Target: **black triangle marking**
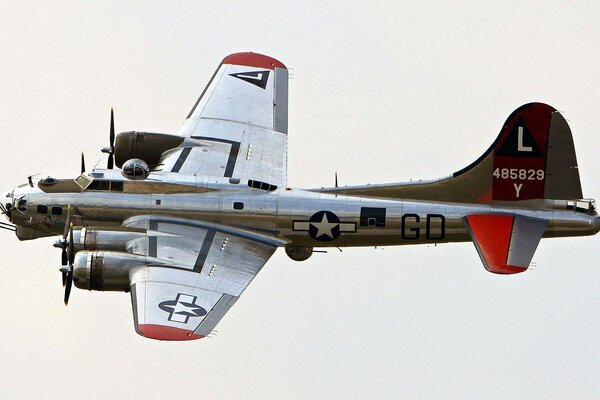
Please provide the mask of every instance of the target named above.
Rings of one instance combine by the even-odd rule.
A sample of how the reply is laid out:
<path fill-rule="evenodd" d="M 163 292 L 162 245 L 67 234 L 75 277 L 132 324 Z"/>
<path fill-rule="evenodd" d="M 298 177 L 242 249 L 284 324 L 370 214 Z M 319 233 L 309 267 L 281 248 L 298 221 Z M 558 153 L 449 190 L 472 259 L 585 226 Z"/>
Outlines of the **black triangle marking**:
<path fill-rule="evenodd" d="M 528 157 L 544 157 L 532 134 L 522 118 L 520 118 L 508 135 L 504 142 L 496 153 L 496 155 L 501 156 Z"/>
<path fill-rule="evenodd" d="M 231 76 L 242 80 L 264 89 L 266 88 L 269 75 L 270 71 L 268 69 L 263 71 L 259 71 L 243 72 L 239 73 L 229 74 Z"/>

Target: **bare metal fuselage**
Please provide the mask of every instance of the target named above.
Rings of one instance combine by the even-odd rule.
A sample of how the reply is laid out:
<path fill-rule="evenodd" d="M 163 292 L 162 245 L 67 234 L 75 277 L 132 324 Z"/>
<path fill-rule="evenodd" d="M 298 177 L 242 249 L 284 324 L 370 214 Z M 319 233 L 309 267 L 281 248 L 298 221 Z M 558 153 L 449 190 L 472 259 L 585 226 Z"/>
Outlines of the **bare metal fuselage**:
<path fill-rule="evenodd" d="M 471 241 L 462 217 L 469 214 L 490 213 L 527 216 L 549 221 L 543 237 L 578 236 L 596 234 L 600 229 L 599 217 L 594 213 L 584 213 L 566 209 L 563 203 L 548 203 L 546 208 L 535 209 L 498 205 L 484 205 L 384 199 L 327 194 L 316 191 L 284 188 L 271 191 L 250 188 L 246 184 L 189 177 L 173 182 L 168 172 L 151 175 L 149 182 L 153 185 L 153 192 L 141 193 L 141 182 L 132 182 L 129 190 L 121 191 L 99 190 L 83 190 L 79 192 L 54 192 L 37 185 L 21 185 L 11 193 L 16 207 L 11 220 L 17 225 L 17 234 L 22 240 L 61 234 L 64 229 L 65 215 L 40 214 L 38 205 L 48 209 L 73 207 L 72 221 L 75 226 L 117 227 L 129 218 L 141 215 L 154 215 L 201 221 L 250 230 L 281 239 L 284 245 L 316 247 L 376 246 Z M 19 199 L 27 199 L 26 211 L 16 211 Z"/>

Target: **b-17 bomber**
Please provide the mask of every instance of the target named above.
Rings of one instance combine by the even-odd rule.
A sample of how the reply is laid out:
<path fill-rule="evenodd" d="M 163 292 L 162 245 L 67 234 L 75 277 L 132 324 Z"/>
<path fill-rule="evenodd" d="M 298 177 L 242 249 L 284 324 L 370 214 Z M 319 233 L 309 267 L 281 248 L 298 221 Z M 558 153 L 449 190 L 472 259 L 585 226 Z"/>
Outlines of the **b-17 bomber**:
<path fill-rule="evenodd" d="M 0 227 L 14 232 L 21 241 L 57 235 L 55 245 L 61 252 L 61 269 L 65 305 L 69 300 L 73 283 L 79 289 L 130 292 L 136 333 L 157 340 L 192 340 L 208 336 L 277 249 L 281 247 L 293 261 L 306 261 L 317 248 L 425 244 L 472 241 L 486 270 L 496 274 L 517 274 L 527 270 L 541 238 L 595 235 L 600 229 L 600 222 L 593 200 L 583 198 L 572 134 L 564 117 L 549 104 L 527 103 L 510 114 L 492 145 L 471 165 L 440 179 L 395 183 L 306 189 L 287 187 L 288 71 L 283 62 L 257 53 L 235 53 L 224 58 L 177 133 L 123 132 L 116 135 L 112 111 L 108 146 L 101 150 L 108 154 L 107 168 L 87 170 L 82 157 L 81 174 L 75 178 L 29 177 L 26 182 L 1 194 L 0 210 L 10 222 L 0 222 Z"/>

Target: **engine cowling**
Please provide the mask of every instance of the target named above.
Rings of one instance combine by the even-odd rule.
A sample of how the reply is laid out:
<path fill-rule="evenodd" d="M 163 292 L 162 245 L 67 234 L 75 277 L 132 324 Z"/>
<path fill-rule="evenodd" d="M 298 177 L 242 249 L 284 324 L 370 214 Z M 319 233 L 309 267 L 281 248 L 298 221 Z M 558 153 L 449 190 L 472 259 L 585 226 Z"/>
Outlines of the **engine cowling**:
<path fill-rule="evenodd" d="M 146 162 L 140 159 L 130 159 L 123 164 L 121 170 L 122 175 L 126 178 L 132 180 L 141 180 L 146 179 L 150 172 L 148 165 Z"/>
<path fill-rule="evenodd" d="M 129 274 L 132 269 L 149 265 L 161 265 L 165 262 L 155 258 L 121 252 L 99 251 L 79 251 L 75 256 L 73 273 L 75 286 L 81 289 L 104 291 L 129 291 Z"/>
<path fill-rule="evenodd" d="M 286 253 L 292 260 L 297 261 L 304 261 L 308 259 L 312 255 L 313 251 L 313 247 L 303 246 L 286 246 L 285 249 Z"/>
<path fill-rule="evenodd" d="M 110 228 L 100 229 L 92 227 L 85 227 L 83 228 L 74 230 L 74 246 L 76 251 L 87 250 L 103 250 L 126 251 L 128 242 L 135 239 L 147 236 L 147 232 L 137 232 L 118 230 L 110 230 Z"/>
<path fill-rule="evenodd" d="M 159 133 L 139 132 L 123 132 L 116 135 L 115 146 L 115 163 L 120 169 L 126 161 L 135 158 L 145 160 L 151 167 L 159 164 L 162 154 L 166 151 L 179 146 L 185 140 L 182 136 Z"/>

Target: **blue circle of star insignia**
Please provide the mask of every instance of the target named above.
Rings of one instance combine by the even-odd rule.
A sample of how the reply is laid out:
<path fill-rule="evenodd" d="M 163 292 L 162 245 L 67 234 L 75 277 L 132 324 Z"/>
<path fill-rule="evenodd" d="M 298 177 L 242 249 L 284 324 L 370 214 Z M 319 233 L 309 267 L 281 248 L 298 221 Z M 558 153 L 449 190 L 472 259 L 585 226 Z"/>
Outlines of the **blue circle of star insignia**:
<path fill-rule="evenodd" d="M 332 241 L 336 239 L 340 236 L 340 220 L 334 212 L 326 211 L 319 211 L 311 216 L 309 220 L 309 235 L 313 238 L 320 241 Z"/>

